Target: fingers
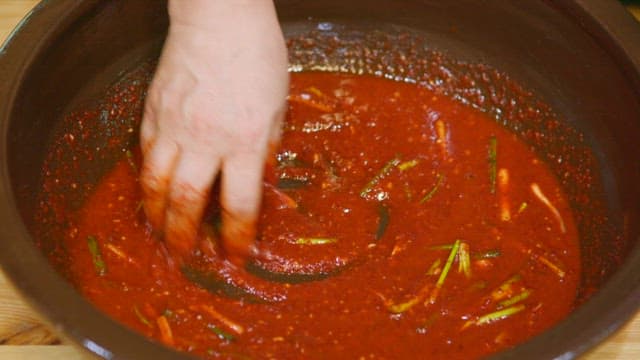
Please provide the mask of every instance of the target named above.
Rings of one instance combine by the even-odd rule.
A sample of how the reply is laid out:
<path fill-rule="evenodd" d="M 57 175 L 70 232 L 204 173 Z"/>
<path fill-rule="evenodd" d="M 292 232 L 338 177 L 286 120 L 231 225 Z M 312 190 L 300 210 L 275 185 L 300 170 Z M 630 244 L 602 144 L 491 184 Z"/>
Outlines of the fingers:
<path fill-rule="evenodd" d="M 185 258 L 196 246 L 196 238 L 204 210 L 209 198 L 210 190 L 219 168 L 219 160 L 214 157 L 209 158 L 200 154 L 188 153 L 183 153 L 175 169 L 168 194 L 168 200 L 166 208 L 165 239 L 170 250 Z"/>
<path fill-rule="evenodd" d="M 148 148 L 145 153 L 140 180 L 144 198 L 144 209 L 148 219 L 152 226 L 157 229 L 163 229 L 165 222 L 165 210 L 167 203 L 167 196 L 174 171 L 175 165 L 179 155 L 179 149 L 176 143 L 166 138 L 157 138 L 151 145 L 147 144 Z"/>
<path fill-rule="evenodd" d="M 255 250 L 254 245 L 257 221 L 262 191 L 262 182 L 264 162 L 264 153 L 253 153 L 243 152 L 225 160 L 222 173 L 222 188 L 221 201 L 223 226 L 222 233 L 223 246 L 230 260 L 241 266 L 246 258 L 254 254 Z"/>

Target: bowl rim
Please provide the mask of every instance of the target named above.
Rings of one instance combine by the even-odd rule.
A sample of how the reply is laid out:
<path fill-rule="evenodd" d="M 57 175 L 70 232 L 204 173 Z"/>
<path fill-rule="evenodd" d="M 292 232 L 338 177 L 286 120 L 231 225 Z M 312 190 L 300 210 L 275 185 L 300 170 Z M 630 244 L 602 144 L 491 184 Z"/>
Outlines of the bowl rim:
<path fill-rule="evenodd" d="M 5 142 L 0 149 L 0 237 L 4 247 L 0 254 L 0 263 L 7 276 L 28 303 L 60 334 L 89 352 L 107 359 L 150 357 L 158 359 L 191 358 L 185 354 L 163 346 L 119 324 L 95 308 L 51 267 L 32 241 L 9 241 L 14 238 L 32 239 L 20 218 L 9 176 L 7 138 L 11 114 L 21 83 L 35 59 L 46 50 L 48 41 L 53 40 L 79 17 L 99 5 L 101 0 L 43 0 L 24 18 L 0 48 L 0 79 L 6 79 L 0 83 L 0 141 Z M 509 350 L 493 355 L 491 359 L 571 359 L 590 349 L 617 330 L 640 309 L 640 272 L 633 271 L 640 263 L 640 239 L 621 267 L 598 292 L 553 328 Z M 620 3 L 597 0 L 543 0 L 547 4 L 582 26 L 611 57 L 628 79 L 636 94 L 640 96 L 640 26 Z"/>

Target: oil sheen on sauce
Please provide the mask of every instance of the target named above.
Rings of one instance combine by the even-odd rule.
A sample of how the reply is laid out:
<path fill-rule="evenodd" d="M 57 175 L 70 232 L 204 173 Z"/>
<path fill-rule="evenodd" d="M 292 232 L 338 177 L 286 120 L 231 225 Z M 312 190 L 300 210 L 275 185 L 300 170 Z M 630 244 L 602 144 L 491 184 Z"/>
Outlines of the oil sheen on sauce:
<path fill-rule="evenodd" d="M 242 359 L 275 358 L 309 358 L 466 359 L 477 358 L 513 346 L 546 329 L 566 316 L 573 308 L 580 271 L 578 236 L 566 199 L 555 177 L 527 145 L 481 112 L 419 86 L 373 77 L 310 72 L 293 74 L 282 143 L 265 175 L 263 207 L 259 225 L 258 248 L 270 257 L 253 261 L 248 277 L 270 296 L 248 289 L 255 297 L 236 296 L 230 292 L 210 292 L 192 282 L 168 260 L 163 242 L 152 235 L 141 210 L 141 194 L 137 180 L 138 152 L 132 148 L 100 182 L 75 215 L 77 227 L 64 239 L 75 285 L 91 302 L 118 321 L 166 345 L 203 357 Z M 215 231 L 203 231 L 200 242 L 215 248 Z M 215 204 L 205 220 L 205 228 L 215 229 Z"/>

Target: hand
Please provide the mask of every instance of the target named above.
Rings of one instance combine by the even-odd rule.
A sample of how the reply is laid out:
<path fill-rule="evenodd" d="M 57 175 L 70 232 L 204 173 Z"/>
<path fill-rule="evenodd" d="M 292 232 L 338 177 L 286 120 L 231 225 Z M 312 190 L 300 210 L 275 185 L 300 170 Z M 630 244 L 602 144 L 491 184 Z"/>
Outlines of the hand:
<path fill-rule="evenodd" d="M 236 1 L 222 0 L 171 0 L 169 6 L 171 25 L 155 76 L 148 91 L 141 131 L 141 143 L 144 159 L 141 177 L 145 211 L 152 227 L 162 231 L 171 254 L 181 259 L 193 250 L 204 209 L 208 201 L 211 187 L 220 172 L 221 176 L 222 238 L 224 251 L 236 259 L 245 259 L 254 249 L 255 227 L 260 205 L 263 171 L 269 147 L 274 148 L 279 139 L 281 122 L 285 111 L 288 80 L 286 47 L 271 0 Z"/>

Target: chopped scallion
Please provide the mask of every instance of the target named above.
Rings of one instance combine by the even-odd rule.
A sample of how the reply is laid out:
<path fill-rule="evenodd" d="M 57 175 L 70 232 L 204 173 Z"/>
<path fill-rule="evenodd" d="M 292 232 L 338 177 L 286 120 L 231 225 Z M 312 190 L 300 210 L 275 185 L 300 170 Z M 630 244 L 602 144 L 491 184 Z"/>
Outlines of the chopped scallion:
<path fill-rule="evenodd" d="M 493 312 L 482 316 L 477 319 L 474 323 L 477 325 L 483 325 L 491 323 L 508 318 L 509 317 L 520 312 L 525 309 L 525 305 L 517 305 Z"/>
<path fill-rule="evenodd" d="M 441 260 L 441 259 L 437 258 L 430 267 L 428 271 L 427 270 L 427 275 L 429 275 L 431 276 L 440 274 L 441 270 L 440 268 Z"/>
<path fill-rule="evenodd" d="M 397 166 L 400 164 L 400 159 L 397 155 L 396 157 L 387 162 L 384 166 L 365 186 L 361 191 L 360 194 L 361 197 L 366 198 L 368 194 L 372 191 L 373 187 L 375 186 L 385 177 Z"/>
<path fill-rule="evenodd" d="M 140 312 L 137 306 L 135 306 L 134 305 L 133 310 L 137 318 L 145 325 L 149 327 L 152 327 L 152 325 L 150 321 Z"/>
<path fill-rule="evenodd" d="M 497 170 L 497 138 L 493 135 L 489 140 L 488 156 L 489 172 L 490 190 L 491 194 L 495 194 L 496 190 Z"/>
<path fill-rule="evenodd" d="M 434 303 L 438 295 L 438 294 L 444 283 L 452 265 L 457 255 L 460 244 L 460 240 L 456 240 L 451 250 L 447 260 L 443 269 L 439 277 L 434 290 L 431 295 L 430 302 Z"/>
<path fill-rule="evenodd" d="M 397 304 L 389 304 L 387 307 L 388 311 L 392 313 L 397 314 L 402 313 L 408 310 L 415 305 L 420 302 L 421 299 L 418 297 L 414 297 L 409 300 L 405 302 Z"/>
<path fill-rule="evenodd" d="M 337 238 L 330 238 L 308 237 L 300 237 L 302 238 L 297 238 L 295 243 L 301 245 L 323 245 L 327 244 L 336 243 L 337 242 Z"/>
<path fill-rule="evenodd" d="M 465 242 L 461 242 L 458 253 L 458 271 L 464 273 L 467 278 L 471 277 L 471 265 L 469 249 L 469 245 Z"/>
<path fill-rule="evenodd" d="M 496 289 L 492 291 L 491 296 L 495 302 L 511 296 L 513 292 L 513 284 L 521 280 L 521 275 L 517 274 L 508 279 L 503 283 Z"/>
<path fill-rule="evenodd" d="M 220 340 L 231 341 L 235 341 L 235 336 L 226 332 L 218 327 L 212 324 L 207 324 L 207 328 L 217 335 L 217 336 Z"/>
<path fill-rule="evenodd" d="M 563 270 L 557 265 L 545 257 L 543 256 L 539 256 L 536 258 L 559 276 L 557 277 L 564 278 L 566 274 L 564 270 Z"/>
<path fill-rule="evenodd" d="M 427 249 L 431 250 L 450 250 L 453 248 L 454 244 L 445 244 L 441 245 L 438 245 L 432 246 Z"/>
<path fill-rule="evenodd" d="M 89 250 L 91 254 L 93 263 L 96 270 L 99 276 L 104 276 L 106 273 L 106 265 L 103 259 L 96 237 L 89 235 L 87 238 L 87 242 Z"/>
<path fill-rule="evenodd" d="M 504 308 L 509 307 L 517 303 L 526 299 L 530 296 L 531 292 L 527 289 L 525 289 L 519 294 L 503 301 L 498 304 L 498 308 Z"/>
<path fill-rule="evenodd" d="M 384 205 L 381 204 L 378 208 L 378 214 L 379 218 L 378 227 L 375 236 L 375 240 L 380 240 L 386 231 L 387 228 L 389 224 L 390 219 L 389 212 L 388 208 Z"/>
<path fill-rule="evenodd" d="M 419 163 L 419 160 L 418 159 L 414 159 L 412 160 L 406 161 L 401 163 L 398 165 L 398 169 L 401 171 L 405 171 L 414 167 Z"/>
<path fill-rule="evenodd" d="M 442 184 L 444 180 L 444 176 L 441 174 L 437 174 L 436 184 L 434 186 L 420 201 L 420 204 L 424 203 L 430 200 L 435 194 L 438 190 Z"/>
<path fill-rule="evenodd" d="M 528 203 L 526 202 L 522 202 L 519 207 L 518 209 L 518 213 L 523 213 L 521 212 L 525 211 L 528 206 Z"/>
<path fill-rule="evenodd" d="M 441 288 L 446 278 L 454 260 L 458 252 L 458 251 L 460 244 L 460 240 L 456 240 L 452 248 L 446 263 L 445 264 L 444 268 L 436 284 L 436 287 Z"/>

